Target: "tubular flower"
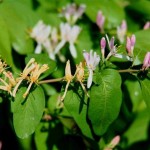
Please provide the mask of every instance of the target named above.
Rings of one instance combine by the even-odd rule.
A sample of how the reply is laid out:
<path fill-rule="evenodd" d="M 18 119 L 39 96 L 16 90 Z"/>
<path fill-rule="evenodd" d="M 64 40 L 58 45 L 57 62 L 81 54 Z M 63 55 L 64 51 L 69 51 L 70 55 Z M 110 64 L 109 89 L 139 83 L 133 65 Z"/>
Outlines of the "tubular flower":
<path fill-rule="evenodd" d="M 149 68 L 150 66 L 150 52 L 147 52 L 144 59 L 142 69 L 145 70 Z"/>
<path fill-rule="evenodd" d="M 76 73 L 75 73 L 77 81 L 79 82 L 83 90 L 87 95 L 89 98 L 89 96 L 88 92 L 87 92 L 85 87 L 83 83 L 84 77 L 84 69 L 83 64 L 81 61 L 80 64 L 76 66 Z"/>
<path fill-rule="evenodd" d="M 120 27 L 119 25 L 117 28 L 117 36 L 121 44 L 122 43 L 124 42 L 124 40 L 127 30 L 127 24 L 125 20 L 123 20 Z"/>
<path fill-rule="evenodd" d="M 30 34 L 31 38 L 35 39 L 35 40 L 38 44 L 35 50 L 35 53 L 41 53 L 42 49 L 42 45 L 45 49 L 51 50 L 51 44 L 49 40 L 49 37 L 51 33 L 51 27 L 44 24 L 43 21 L 40 20 L 31 31 Z"/>
<path fill-rule="evenodd" d="M 116 57 L 120 57 L 117 53 L 116 55 L 117 51 L 116 45 L 114 45 L 114 42 L 115 38 L 113 36 L 110 41 L 108 37 L 106 34 L 107 43 L 108 41 L 108 46 L 110 51 L 109 54 L 108 54 L 106 59 L 109 59 L 112 55 Z"/>
<path fill-rule="evenodd" d="M 64 78 L 67 82 L 65 89 L 65 91 L 63 95 L 60 100 L 62 102 L 64 99 L 67 93 L 68 88 L 71 81 L 72 81 L 73 77 L 71 73 L 70 61 L 68 60 L 66 64 L 65 73 L 65 78 Z"/>
<path fill-rule="evenodd" d="M 30 83 L 26 91 L 23 95 L 23 96 L 25 99 L 28 94 L 30 90 L 33 83 L 38 83 L 38 79 L 40 75 L 44 72 L 49 69 L 48 65 L 46 64 L 45 64 L 40 67 L 40 65 L 35 62 L 35 64 L 34 62 L 35 68 L 32 70 L 28 79 L 30 82 Z"/>
<path fill-rule="evenodd" d="M 105 19 L 105 17 L 102 13 L 102 11 L 98 11 L 97 18 L 96 19 L 96 23 L 99 28 L 102 33 L 103 31 Z"/>
<path fill-rule="evenodd" d="M 69 4 L 65 7 L 62 9 L 62 15 L 66 18 L 67 22 L 71 24 L 75 24 L 76 21 L 81 17 L 85 10 L 86 6 L 83 4 L 81 4 L 78 8 L 77 6 L 74 2 L 73 4 Z"/>
<path fill-rule="evenodd" d="M 34 65 L 35 59 L 33 58 L 31 58 L 29 62 L 27 64 L 20 76 L 17 80 L 17 83 L 13 91 L 12 95 L 15 97 L 17 91 L 20 85 L 24 79 L 26 79 L 33 69 L 35 69 L 35 63 Z"/>
<path fill-rule="evenodd" d="M 16 82 L 13 76 L 12 77 L 12 73 L 8 71 L 6 72 L 5 70 L 3 73 L 5 77 L 5 80 L 4 80 L 0 78 L 0 82 L 4 85 L 0 85 L 0 89 L 1 89 L 8 92 L 11 96 L 12 95 L 12 91 L 11 93 L 12 87 L 14 87 L 16 83 Z"/>
<path fill-rule="evenodd" d="M 61 41 L 57 46 L 55 50 L 55 53 L 56 55 L 65 44 L 67 42 L 69 42 L 69 47 L 71 55 L 75 58 L 77 57 L 77 54 L 76 49 L 74 45 L 74 44 L 76 41 L 79 34 L 81 30 L 81 28 L 79 26 L 75 25 L 71 27 L 68 23 L 65 24 L 63 23 L 60 24 L 61 37 Z"/>
<path fill-rule="evenodd" d="M 99 64 L 100 60 L 99 54 L 98 56 L 96 52 L 95 51 L 93 55 L 93 50 L 91 50 L 90 53 L 89 53 L 85 51 L 83 51 L 83 55 L 85 59 L 89 73 L 89 76 L 87 82 L 87 88 L 91 88 L 90 87 L 92 83 L 93 75 L 93 71 L 97 68 L 95 67 Z"/>
<path fill-rule="evenodd" d="M 135 46 L 136 38 L 134 34 L 130 37 L 127 37 L 126 45 L 126 49 L 128 53 L 129 56 L 133 56 L 134 44 Z"/>
<path fill-rule="evenodd" d="M 12 87 L 13 86 L 2 79 L 0 77 L 0 82 L 4 85 L 0 85 L 0 89 L 6 91 L 11 95 L 12 95 L 11 89 Z"/>
<path fill-rule="evenodd" d="M 102 59 L 104 59 L 105 55 L 105 53 L 106 41 L 104 37 L 103 36 L 100 42 L 100 45 L 101 49 Z"/>

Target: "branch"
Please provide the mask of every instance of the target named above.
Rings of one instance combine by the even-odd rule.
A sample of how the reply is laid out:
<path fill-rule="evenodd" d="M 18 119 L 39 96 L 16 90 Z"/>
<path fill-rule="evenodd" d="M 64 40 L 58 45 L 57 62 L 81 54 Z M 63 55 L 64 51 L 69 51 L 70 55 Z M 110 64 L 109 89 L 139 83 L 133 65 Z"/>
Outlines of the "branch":
<path fill-rule="evenodd" d="M 50 83 L 59 82 L 65 79 L 64 78 L 63 76 L 62 78 L 52 79 L 40 81 L 39 80 L 38 84 Z"/>

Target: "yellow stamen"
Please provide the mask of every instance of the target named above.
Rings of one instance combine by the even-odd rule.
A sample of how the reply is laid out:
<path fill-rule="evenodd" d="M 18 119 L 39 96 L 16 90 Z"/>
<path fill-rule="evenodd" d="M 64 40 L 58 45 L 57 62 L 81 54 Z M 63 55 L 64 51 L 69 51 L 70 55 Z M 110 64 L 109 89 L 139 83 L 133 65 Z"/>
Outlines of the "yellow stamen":
<path fill-rule="evenodd" d="M 26 91 L 23 95 L 24 98 L 27 96 L 32 86 L 32 84 L 37 82 L 40 75 L 44 72 L 49 68 L 47 64 L 42 65 L 40 69 L 40 65 L 36 63 L 34 63 L 35 68 L 33 69 L 30 75 L 29 79 L 30 83 Z"/>

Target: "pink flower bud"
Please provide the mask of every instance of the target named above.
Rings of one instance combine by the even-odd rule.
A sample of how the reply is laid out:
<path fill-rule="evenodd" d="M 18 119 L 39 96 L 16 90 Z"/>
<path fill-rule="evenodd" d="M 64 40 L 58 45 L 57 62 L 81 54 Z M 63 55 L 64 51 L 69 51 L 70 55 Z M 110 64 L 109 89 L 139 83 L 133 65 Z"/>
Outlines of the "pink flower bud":
<path fill-rule="evenodd" d="M 104 37 L 103 36 L 100 42 L 101 49 L 105 49 L 106 45 L 106 41 Z"/>
<path fill-rule="evenodd" d="M 103 36 L 100 42 L 101 50 L 103 60 L 104 58 L 105 53 L 106 41 L 104 37 Z"/>
<path fill-rule="evenodd" d="M 114 39 L 115 41 L 114 37 L 112 37 L 109 44 L 110 48 L 110 50 L 113 50 L 114 46 Z"/>
<path fill-rule="evenodd" d="M 150 52 L 147 52 L 144 59 L 142 69 L 145 70 L 149 68 L 150 66 Z"/>
<path fill-rule="evenodd" d="M 143 28 L 145 30 L 150 29 L 150 21 L 146 22 L 146 23 Z"/>
<path fill-rule="evenodd" d="M 131 42 L 129 37 L 127 37 L 126 46 L 127 52 L 130 53 L 131 47 Z"/>
<path fill-rule="evenodd" d="M 96 22 L 97 25 L 102 32 L 103 30 L 103 28 L 105 20 L 105 15 L 104 17 L 101 11 L 99 11 L 97 15 Z"/>
<path fill-rule="evenodd" d="M 136 38 L 134 34 L 130 37 L 127 37 L 126 45 L 126 49 L 128 53 L 129 56 L 133 56 L 134 44 L 135 46 Z"/>
<path fill-rule="evenodd" d="M 131 46 L 135 47 L 134 46 L 136 41 L 136 38 L 134 34 L 133 34 L 130 39 L 131 41 Z"/>
<path fill-rule="evenodd" d="M 120 141 L 120 136 L 118 135 L 114 137 L 111 142 L 110 144 L 110 146 L 111 144 L 113 149 Z"/>

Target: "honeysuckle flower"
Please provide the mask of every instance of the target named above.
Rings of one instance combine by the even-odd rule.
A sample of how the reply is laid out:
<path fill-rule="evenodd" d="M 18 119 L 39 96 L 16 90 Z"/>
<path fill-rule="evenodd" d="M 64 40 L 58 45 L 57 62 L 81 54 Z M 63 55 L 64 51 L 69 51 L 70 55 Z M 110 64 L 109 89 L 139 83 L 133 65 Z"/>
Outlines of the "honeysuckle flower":
<path fill-rule="evenodd" d="M 30 90 L 33 83 L 38 83 L 39 76 L 47 70 L 49 69 L 48 65 L 46 64 L 45 64 L 41 66 L 35 62 L 34 64 L 35 66 L 33 70 L 32 70 L 28 79 L 28 80 L 30 83 L 26 91 L 23 95 L 23 96 L 25 99 L 28 94 Z"/>
<path fill-rule="evenodd" d="M 33 69 L 35 69 L 35 63 L 34 65 L 35 59 L 33 58 L 31 58 L 29 62 L 27 64 L 22 73 L 21 73 L 19 78 L 17 78 L 17 84 L 16 84 L 12 94 L 13 97 L 15 97 L 17 91 L 20 85 L 24 79 L 26 79 Z"/>
<path fill-rule="evenodd" d="M 150 29 L 150 21 L 147 21 L 144 26 L 143 29 L 145 30 Z"/>
<path fill-rule="evenodd" d="M 55 50 L 55 53 L 56 55 L 65 44 L 67 42 L 69 43 L 69 47 L 71 55 L 75 58 L 77 57 L 77 54 L 76 49 L 74 45 L 74 44 L 76 41 L 79 34 L 81 30 L 81 28 L 79 26 L 75 25 L 71 27 L 68 23 L 61 23 L 60 26 L 61 37 L 61 41 L 57 46 Z"/>
<path fill-rule="evenodd" d="M 30 34 L 31 38 L 35 39 L 35 40 L 37 43 L 36 50 L 35 48 L 35 53 L 41 53 L 42 49 L 42 45 L 45 49 L 51 49 L 50 45 L 51 46 L 49 39 L 49 37 L 51 33 L 51 26 L 47 25 L 44 24 L 42 20 L 40 20 L 31 31 Z"/>
<path fill-rule="evenodd" d="M 123 44 L 124 40 L 127 30 L 127 24 L 125 20 L 123 20 L 120 26 L 117 27 L 117 36 L 121 44 L 122 42 Z"/>
<path fill-rule="evenodd" d="M 121 58 L 123 57 L 119 54 L 117 54 L 117 49 L 115 44 L 114 46 L 114 42 L 115 38 L 113 36 L 110 41 L 108 37 L 106 34 L 107 43 L 108 41 L 108 46 L 110 51 L 108 55 L 107 56 L 106 60 L 108 60 L 112 55 L 119 58 Z"/>
<path fill-rule="evenodd" d="M 100 43 L 101 50 L 102 58 L 103 60 L 105 56 L 105 53 L 106 41 L 104 37 L 102 37 Z"/>
<path fill-rule="evenodd" d="M 11 88 L 12 90 L 12 85 L 8 83 L 4 80 L 0 78 L 0 82 L 4 85 L 0 85 L 0 89 L 6 91 L 11 95 L 12 95 Z"/>
<path fill-rule="evenodd" d="M 99 64 L 100 60 L 99 54 L 98 56 L 96 52 L 93 53 L 93 50 L 90 50 L 90 53 L 89 53 L 84 50 L 83 53 L 83 55 L 85 59 L 87 67 L 89 72 L 89 76 L 87 82 L 87 88 L 91 88 L 90 87 L 92 84 L 93 75 L 93 71 L 95 70 L 97 65 Z"/>
<path fill-rule="evenodd" d="M 102 13 L 102 11 L 98 11 L 97 18 L 96 19 L 96 23 L 99 28 L 102 33 L 103 31 L 105 19 L 105 17 Z"/>
<path fill-rule="evenodd" d="M 73 77 L 71 73 L 70 61 L 68 60 L 66 64 L 65 71 L 65 78 L 64 78 L 66 82 L 67 80 L 66 88 L 65 86 L 65 91 L 63 95 L 60 100 L 61 103 L 64 99 L 67 93 L 68 88 L 71 81 L 72 81 Z"/>
<path fill-rule="evenodd" d="M 84 77 L 84 69 L 83 64 L 81 61 L 79 65 L 76 65 L 76 72 L 74 76 L 76 76 L 76 79 L 80 84 L 83 90 L 87 95 L 89 98 L 89 96 L 88 92 L 87 92 L 85 87 L 83 83 Z"/>
<path fill-rule="evenodd" d="M 126 49 L 128 53 L 129 56 L 133 56 L 133 52 L 136 40 L 136 38 L 134 34 L 130 37 L 127 37 L 126 45 Z"/>
<path fill-rule="evenodd" d="M 14 77 L 13 78 L 13 74 L 9 71 L 6 72 L 5 70 L 3 73 L 6 79 L 7 77 L 9 81 L 9 85 L 10 83 L 13 87 L 14 86 L 16 85 L 16 81 Z"/>
<path fill-rule="evenodd" d="M 118 144 L 120 141 L 120 136 L 118 135 L 114 137 L 111 141 L 104 149 L 105 150 L 113 150 L 114 149 L 117 144 L 118 146 Z"/>
<path fill-rule="evenodd" d="M 76 21 L 81 17 L 85 10 L 86 6 L 83 4 L 81 4 L 78 8 L 77 5 L 74 3 L 70 4 L 67 5 L 67 6 L 62 9 L 62 15 L 66 18 L 67 22 L 71 24 L 75 24 Z"/>
<path fill-rule="evenodd" d="M 150 66 L 150 52 L 147 52 L 144 59 L 143 63 L 142 70 L 145 70 L 149 68 Z"/>

